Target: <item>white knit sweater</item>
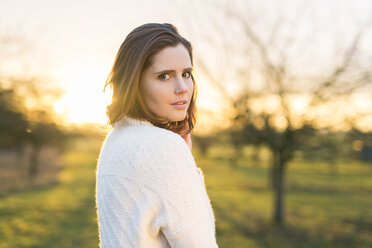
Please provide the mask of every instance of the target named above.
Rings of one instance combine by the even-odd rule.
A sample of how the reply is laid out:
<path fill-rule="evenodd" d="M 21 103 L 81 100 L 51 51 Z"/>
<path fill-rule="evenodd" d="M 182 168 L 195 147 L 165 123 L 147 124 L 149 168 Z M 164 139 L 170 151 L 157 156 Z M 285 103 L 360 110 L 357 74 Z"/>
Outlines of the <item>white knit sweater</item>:
<path fill-rule="evenodd" d="M 204 176 L 200 168 L 196 166 L 193 156 L 186 143 L 181 136 L 171 131 L 154 126 L 149 122 L 126 117 L 115 124 L 113 129 L 106 138 L 101 149 L 97 170 L 96 199 L 100 239 L 100 247 L 105 248 L 119 248 L 123 247 L 146 248 L 180 247 L 185 248 L 218 248 L 215 236 L 215 219 L 211 204 L 205 189 Z"/>

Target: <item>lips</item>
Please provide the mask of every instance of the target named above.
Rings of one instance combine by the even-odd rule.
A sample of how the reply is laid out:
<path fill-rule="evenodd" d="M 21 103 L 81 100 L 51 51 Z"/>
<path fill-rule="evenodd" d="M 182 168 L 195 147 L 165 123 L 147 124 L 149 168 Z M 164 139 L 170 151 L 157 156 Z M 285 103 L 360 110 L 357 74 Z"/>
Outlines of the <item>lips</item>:
<path fill-rule="evenodd" d="M 187 103 L 187 101 L 185 100 L 181 100 L 179 101 L 178 101 L 174 103 L 171 104 L 173 105 L 182 105 Z"/>

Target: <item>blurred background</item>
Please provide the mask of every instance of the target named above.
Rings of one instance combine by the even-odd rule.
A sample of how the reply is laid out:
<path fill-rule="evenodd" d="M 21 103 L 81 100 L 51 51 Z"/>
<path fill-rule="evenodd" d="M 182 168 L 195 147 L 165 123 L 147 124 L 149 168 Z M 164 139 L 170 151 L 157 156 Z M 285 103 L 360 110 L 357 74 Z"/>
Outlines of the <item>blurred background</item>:
<path fill-rule="evenodd" d="M 106 134 L 110 131 L 105 114 L 106 105 L 110 103 L 111 91 L 102 90 L 118 49 L 128 33 L 137 26 L 150 22 L 171 23 L 193 44 L 198 95 L 197 101 L 198 119 L 192 137 L 195 160 L 204 173 L 206 186 L 216 217 L 216 234 L 219 247 L 372 247 L 372 1 L 333 0 L 237 1 L 229 0 L 89 1 L 1 0 L 0 5 L 0 248 L 17 247 L 98 247 L 98 230 L 95 203 L 95 173 L 99 151 Z"/>

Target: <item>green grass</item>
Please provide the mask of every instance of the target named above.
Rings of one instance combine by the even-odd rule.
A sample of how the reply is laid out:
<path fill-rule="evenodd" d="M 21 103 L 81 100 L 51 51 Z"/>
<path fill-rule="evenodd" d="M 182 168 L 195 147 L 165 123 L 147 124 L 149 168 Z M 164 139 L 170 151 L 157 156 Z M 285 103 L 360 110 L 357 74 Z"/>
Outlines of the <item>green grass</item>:
<path fill-rule="evenodd" d="M 273 195 L 269 185 L 269 171 L 267 165 L 260 166 L 248 160 L 239 160 L 238 165 L 230 166 L 228 160 L 218 159 L 212 160 L 205 158 L 197 158 L 197 163 L 204 170 L 207 190 L 216 214 L 217 238 L 220 247 L 234 247 L 238 248 L 249 247 L 354 247 L 372 247 L 372 166 L 356 162 L 339 164 L 337 174 L 330 174 L 328 164 L 318 163 L 292 162 L 288 165 L 285 180 L 285 225 L 277 228 L 272 222 Z"/>
<path fill-rule="evenodd" d="M 60 183 L 9 194 L 0 198 L 0 248 L 33 247 L 98 247 L 98 232 L 96 219 L 94 194 L 95 192 L 95 161 L 97 154 L 81 154 L 77 153 L 66 153 L 63 158 L 66 166 L 60 176 Z"/>
<path fill-rule="evenodd" d="M 260 166 L 248 159 L 242 159 L 232 167 L 227 159 L 210 155 L 206 158 L 196 155 L 197 166 L 203 169 L 207 190 L 216 216 L 217 240 L 219 247 L 233 248 L 273 247 L 277 248 L 300 247 L 308 248 L 313 247 L 372 247 L 372 166 L 355 162 L 346 162 L 339 165 L 337 174 L 331 174 L 327 164 L 321 163 L 291 162 L 286 169 L 285 183 L 285 227 L 275 227 L 271 221 L 273 196 L 269 185 L 268 164 L 266 160 Z M 95 173 L 98 150 L 73 151 L 63 155 L 64 170 L 60 173 L 60 183 L 6 194 L 0 197 L 0 248 L 16 247 L 98 247 L 98 230 L 94 196 L 95 190 Z"/>

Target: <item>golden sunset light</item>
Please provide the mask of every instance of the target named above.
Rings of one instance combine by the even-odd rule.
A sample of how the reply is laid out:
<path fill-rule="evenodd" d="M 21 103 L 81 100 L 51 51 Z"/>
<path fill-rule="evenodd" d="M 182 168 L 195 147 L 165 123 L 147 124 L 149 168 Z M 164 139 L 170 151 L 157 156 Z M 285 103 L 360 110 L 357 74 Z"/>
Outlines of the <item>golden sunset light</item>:
<path fill-rule="evenodd" d="M 138 0 L 134 1 L 112 0 L 98 1 L 0 0 L 0 247 L 123 248 L 180 247 L 231 248 L 329 248 L 372 247 L 372 1 L 334 0 Z"/>
<path fill-rule="evenodd" d="M 102 90 L 113 60 L 124 35 L 128 32 L 131 27 L 128 23 L 122 27 L 115 26 L 118 31 L 114 33 L 114 29 L 107 30 L 105 38 L 90 28 L 83 32 L 79 32 L 75 23 L 69 21 L 64 25 L 58 22 L 50 23 L 58 27 L 64 27 L 65 34 L 75 35 L 77 42 L 70 41 L 62 42 L 60 36 L 55 35 L 51 28 L 44 27 L 47 31 L 40 36 L 40 45 L 35 46 L 33 53 L 46 49 L 55 56 L 45 59 L 39 58 L 41 67 L 28 66 L 30 71 L 36 71 L 40 68 L 48 68 L 51 76 L 55 79 L 55 83 L 65 91 L 53 106 L 55 112 L 64 123 L 78 123 L 96 122 L 102 125 L 106 123 L 106 106 L 110 98 L 110 93 L 103 94 Z M 200 115 L 199 126 L 212 126 L 219 120 L 217 125 L 227 125 L 226 119 L 229 114 L 229 104 L 219 90 L 216 90 L 213 80 L 221 80 L 219 84 L 224 85 L 226 92 L 233 96 L 241 92 L 244 80 L 239 80 L 233 72 L 233 67 L 227 68 L 224 77 L 218 77 L 224 72 L 220 70 L 219 58 L 226 52 L 222 50 L 213 51 L 211 46 L 206 46 L 210 41 L 203 41 L 196 34 L 193 38 L 196 57 L 201 58 L 204 64 L 212 65 L 210 73 L 216 77 L 212 79 L 206 74 L 203 67 L 196 67 L 198 92 L 197 107 L 206 110 L 214 116 L 207 115 L 205 118 Z M 262 100 L 252 98 L 253 111 L 259 112 L 263 110 L 270 113 L 275 112 L 278 104 L 278 95 L 272 95 Z M 288 101 L 294 112 L 309 112 L 310 116 L 315 116 L 314 110 L 308 110 L 306 105 L 308 97 L 305 92 Z M 346 101 L 340 100 L 341 104 L 345 104 L 345 110 L 352 106 L 355 113 L 362 111 L 370 105 L 367 96 L 355 97 Z M 256 63 L 252 65 L 247 72 L 250 79 L 250 85 L 264 89 L 262 83 L 264 79 Z M 235 56 L 233 61 L 231 57 L 225 61 L 232 61 L 231 65 L 240 67 L 249 62 L 242 57 Z M 180 20 L 175 18 L 174 22 L 187 32 L 196 33 Z M 237 42 L 235 47 L 230 48 L 232 55 L 235 49 L 243 49 L 244 43 Z M 15 72 L 17 67 L 17 61 L 11 60 L 8 67 L 14 64 L 11 71 Z M 335 117 L 327 118 L 329 124 L 332 119 L 343 118 L 340 113 Z M 8 7 L 10 13 L 16 9 L 11 3 Z M 42 23 L 39 19 L 32 19 L 35 24 Z M 84 21 L 77 26 L 91 25 Z M 327 46 L 322 46 L 319 52 L 324 52 Z M 312 68 L 303 69 L 297 68 L 299 64 L 293 67 L 305 71 Z M 322 111 L 318 108 L 317 112 L 321 115 Z M 156 16 L 161 16 L 162 12 L 158 12 Z M 51 40 L 47 45 L 47 36 Z M 327 26 L 331 22 L 327 18 Z M 343 111 L 345 115 L 351 111 Z M 364 120 L 364 125 L 370 126 Z M 324 120 L 319 122 L 325 124 Z M 153 14 L 152 18 L 157 18 Z M 99 29 L 103 27 L 98 25 Z M 197 60 L 196 66 L 199 64 Z"/>

